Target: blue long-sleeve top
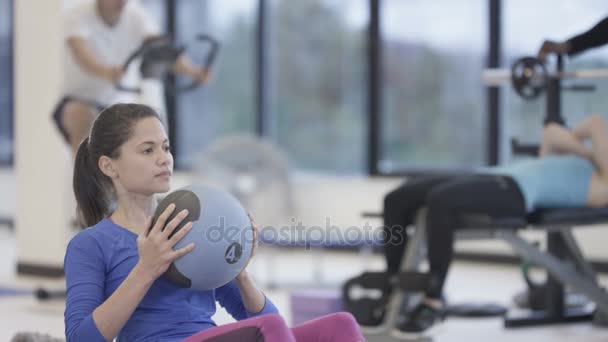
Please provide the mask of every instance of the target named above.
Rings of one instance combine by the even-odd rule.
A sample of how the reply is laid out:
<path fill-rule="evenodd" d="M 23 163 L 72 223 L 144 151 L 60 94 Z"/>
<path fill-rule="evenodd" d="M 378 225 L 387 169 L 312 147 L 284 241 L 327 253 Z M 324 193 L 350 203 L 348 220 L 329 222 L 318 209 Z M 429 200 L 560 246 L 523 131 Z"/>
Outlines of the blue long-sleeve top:
<path fill-rule="evenodd" d="M 78 233 L 69 243 L 64 261 L 64 265 L 67 287 L 67 297 L 64 317 L 65 321 L 65 332 L 67 341 L 85 341 L 90 342 L 105 341 L 93 319 L 93 311 L 113 293 L 125 279 L 139 260 L 136 241 L 137 235 L 105 218 L 97 224 Z M 271 313 L 278 313 L 277 307 L 266 297 L 263 309 L 257 313 L 249 312 L 244 306 L 239 289 L 234 280 L 219 288 L 207 291 L 200 291 L 178 287 L 161 276 L 152 285 L 118 335 L 118 341 L 180 341 L 187 337 L 203 330 L 216 326 L 211 318 L 216 311 L 216 301 L 238 320 Z"/>

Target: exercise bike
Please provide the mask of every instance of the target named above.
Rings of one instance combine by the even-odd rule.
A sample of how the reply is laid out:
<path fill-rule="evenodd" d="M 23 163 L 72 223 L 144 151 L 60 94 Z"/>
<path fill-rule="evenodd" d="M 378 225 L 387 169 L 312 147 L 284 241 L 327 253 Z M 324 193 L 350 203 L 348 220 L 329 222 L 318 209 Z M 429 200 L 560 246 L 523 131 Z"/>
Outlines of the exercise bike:
<path fill-rule="evenodd" d="M 167 36 L 160 36 L 146 41 L 129 56 L 122 66 L 125 75 L 116 86 L 119 91 L 135 97 L 134 101 L 148 105 L 160 111 L 164 123 L 166 123 L 164 92 L 175 95 L 192 91 L 200 87 L 202 83 L 193 79 L 190 83 L 178 80 L 171 80 L 169 77 L 176 62 L 186 51 L 186 47 L 174 44 Z M 206 53 L 200 65 L 202 72 L 209 73 L 219 52 L 220 43 L 208 34 L 198 34 L 195 38 L 195 44 L 206 48 Z M 133 85 L 135 69 L 139 75 L 138 83 Z"/>

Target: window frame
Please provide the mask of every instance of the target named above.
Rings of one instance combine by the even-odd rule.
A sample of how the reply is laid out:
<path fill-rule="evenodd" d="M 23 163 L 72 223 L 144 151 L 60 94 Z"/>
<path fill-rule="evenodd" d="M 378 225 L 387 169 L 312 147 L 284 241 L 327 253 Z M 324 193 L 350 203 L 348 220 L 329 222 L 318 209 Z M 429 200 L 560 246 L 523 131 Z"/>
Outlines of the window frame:
<path fill-rule="evenodd" d="M 9 52 L 9 56 L 7 68 L 8 72 L 7 76 L 9 93 L 9 98 L 12 98 L 8 110 L 9 114 L 8 118 L 9 138 L 13 144 L 13 149 L 9 156 L 8 160 L 0 160 L 0 167 L 6 167 L 10 168 L 14 166 L 15 155 L 14 142 L 14 82 L 14 59 L 15 61 L 14 52 L 14 0 L 3 0 L 7 1 L 9 10 L 7 15 L 9 32 L 8 33 L 8 41 L 7 48 Z"/>

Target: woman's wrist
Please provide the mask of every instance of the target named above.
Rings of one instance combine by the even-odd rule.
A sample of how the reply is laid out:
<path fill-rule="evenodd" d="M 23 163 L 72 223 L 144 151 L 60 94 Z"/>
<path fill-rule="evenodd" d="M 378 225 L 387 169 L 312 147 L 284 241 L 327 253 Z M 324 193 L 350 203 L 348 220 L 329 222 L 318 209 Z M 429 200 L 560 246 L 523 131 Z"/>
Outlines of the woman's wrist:
<path fill-rule="evenodd" d="M 239 273 L 235 279 L 237 283 L 237 285 L 241 286 L 242 285 L 250 282 L 250 280 L 246 269 L 243 270 L 243 271 Z"/>
<path fill-rule="evenodd" d="M 138 262 L 132 270 L 131 275 L 140 282 L 141 282 L 147 286 L 151 286 L 154 281 L 158 278 L 148 272 L 146 272 L 142 265 Z"/>

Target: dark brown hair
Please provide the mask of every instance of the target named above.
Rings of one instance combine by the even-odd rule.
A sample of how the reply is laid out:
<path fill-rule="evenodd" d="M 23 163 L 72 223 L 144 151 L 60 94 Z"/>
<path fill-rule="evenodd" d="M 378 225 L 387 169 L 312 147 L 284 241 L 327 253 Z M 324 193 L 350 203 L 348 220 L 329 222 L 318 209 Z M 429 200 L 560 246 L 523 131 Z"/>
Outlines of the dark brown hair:
<path fill-rule="evenodd" d="M 120 146 L 126 142 L 132 135 L 134 127 L 139 120 L 150 117 L 161 119 L 155 110 L 147 106 L 139 104 L 115 104 L 103 110 L 94 122 L 89 136 L 81 142 L 76 155 L 73 179 L 73 188 L 77 203 L 79 219 L 86 226 L 93 226 L 109 214 L 112 199 L 113 185 L 111 179 L 101 172 L 98 166 L 100 156 L 107 156 L 114 159 L 118 158 L 120 154 Z"/>

